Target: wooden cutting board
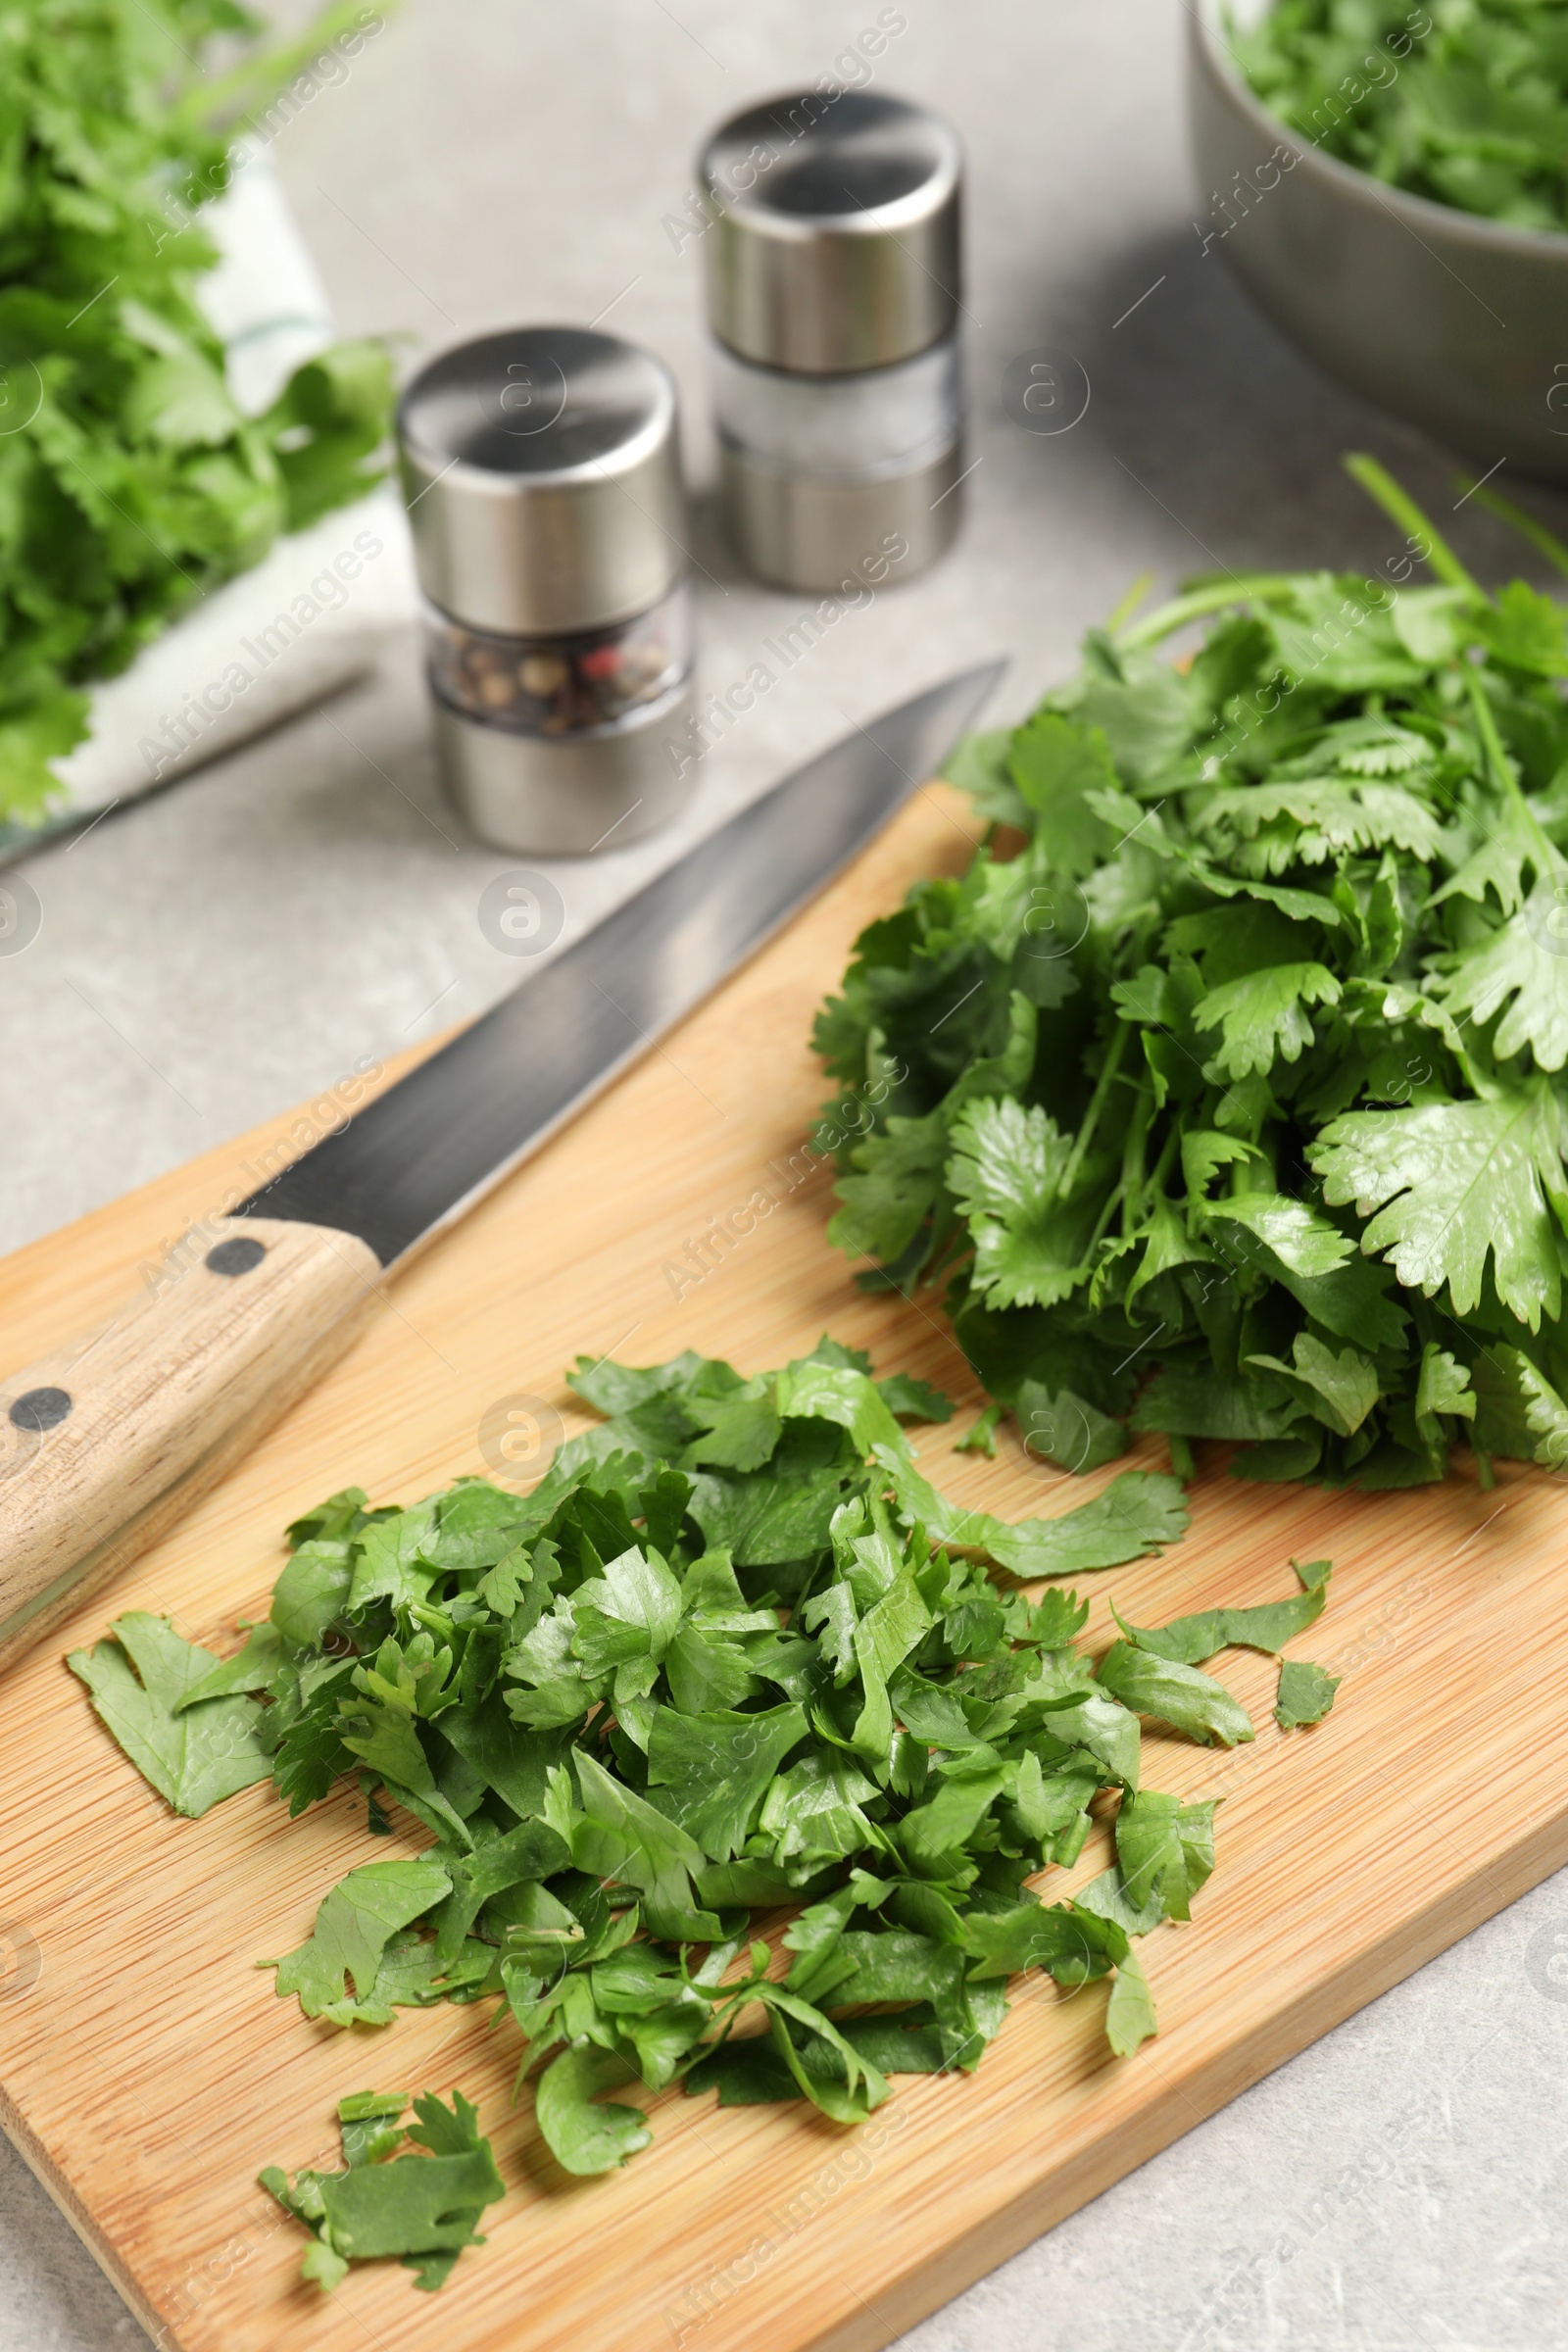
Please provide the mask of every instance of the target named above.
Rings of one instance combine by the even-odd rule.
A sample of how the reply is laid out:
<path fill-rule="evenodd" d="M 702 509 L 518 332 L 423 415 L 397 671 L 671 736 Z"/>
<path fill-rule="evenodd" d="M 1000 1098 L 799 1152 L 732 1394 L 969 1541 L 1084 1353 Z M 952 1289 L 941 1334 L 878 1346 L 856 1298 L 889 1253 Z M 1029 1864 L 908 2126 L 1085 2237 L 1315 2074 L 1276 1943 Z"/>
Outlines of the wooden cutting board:
<path fill-rule="evenodd" d="M 864 1298 L 822 1236 L 831 1179 L 805 1149 L 822 1081 L 805 1046 L 812 1007 L 859 926 L 921 873 L 958 868 L 970 851 L 966 805 L 933 790 L 769 950 L 404 1277 L 353 1353 L 173 1532 L 7 1679 L 0 1715 L 0 2122 L 161 2344 L 200 2351 L 633 2351 L 679 2343 L 710 2352 L 864 2352 L 896 2334 L 1568 1859 L 1568 1510 L 1540 1473 L 1505 1467 L 1491 1494 L 1458 1476 L 1440 1489 L 1369 1498 L 1234 1482 L 1211 1460 L 1194 1489 L 1192 1532 L 1163 1558 L 1092 1578 L 1094 1635 L 1110 1634 L 1109 1599 L 1145 1624 L 1214 1602 L 1249 1604 L 1295 1590 L 1288 1555 L 1336 1559 L 1328 1611 L 1298 1649 L 1345 1677 L 1334 1713 L 1321 1728 L 1282 1736 L 1272 1724 L 1273 1661 L 1231 1652 L 1219 1669 L 1258 1724 L 1256 1743 L 1226 1755 L 1151 1736 L 1148 1785 L 1221 1797 L 1217 1869 L 1189 1927 L 1165 1926 L 1142 1947 L 1159 2009 L 1160 2037 L 1125 2062 L 1105 2054 L 1101 1986 L 1070 1996 L 1034 1978 L 974 2078 L 908 2080 L 858 2134 L 794 2107 L 730 2110 L 672 2091 L 651 2101 L 655 2144 L 612 2179 L 571 2181 L 551 2164 L 524 2102 L 508 2107 L 516 2037 L 475 2009 L 406 2012 L 386 2031 L 311 2026 L 254 1963 L 300 1942 L 327 1886 L 371 1852 L 360 1800 L 342 1792 L 295 1824 L 264 1787 L 192 1823 L 172 1818 L 102 1731 L 61 1657 L 128 1606 L 168 1612 L 186 1636 L 230 1648 L 239 1617 L 265 1613 L 286 1520 L 345 1483 L 401 1502 L 485 1464 L 500 1430 L 525 1454 L 533 1423 L 587 1424 L 560 1376 L 578 1350 L 651 1363 L 691 1345 L 756 1369 L 785 1362 L 826 1329 L 956 1393 L 965 1410 L 921 1443 L 922 1466 L 947 1491 L 1011 1517 L 1069 1508 L 1112 1474 L 1067 1483 L 1004 1440 L 997 1461 L 951 1451 L 979 1395 L 934 1302 Z M 297 2281 L 303 2235 L 254 2184 L 262 2165 L 332 2161 L 338 2096 L 367 2086 L 463 2089 L 478 2101 L 511 2193 L 435 2298 L 395 2264 L 358 2268 L 332 2297 Z M 213 1207 L 294 1121 L 280 1119 L 0 1264 L 0 1329 L 8 1366 L 111 1313 L 144 1260 Z M 1109 1844 L 1100 1829 L 1070 1883 L 1104 1867 Z"/>

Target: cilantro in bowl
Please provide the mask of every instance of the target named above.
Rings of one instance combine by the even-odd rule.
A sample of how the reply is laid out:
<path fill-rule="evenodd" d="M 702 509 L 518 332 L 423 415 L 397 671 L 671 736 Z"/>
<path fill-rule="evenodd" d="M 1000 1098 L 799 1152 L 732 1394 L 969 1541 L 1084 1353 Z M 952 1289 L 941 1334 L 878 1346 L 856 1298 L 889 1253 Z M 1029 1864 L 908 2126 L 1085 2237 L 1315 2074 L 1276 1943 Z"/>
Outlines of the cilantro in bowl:
<path fill-rule="evenodd" d="M 1253 92 L 1291 128 L 1325 152 L 1391 185 L 1518 229 L 1568 230 L 1568 7 L 1563 0 L 1434 0 L 1430 9 L 1401 0 L 1282 0 L 1244 31 L 1239 21 L 1255 11 L 1227 12 L 1226 40 Z"/>

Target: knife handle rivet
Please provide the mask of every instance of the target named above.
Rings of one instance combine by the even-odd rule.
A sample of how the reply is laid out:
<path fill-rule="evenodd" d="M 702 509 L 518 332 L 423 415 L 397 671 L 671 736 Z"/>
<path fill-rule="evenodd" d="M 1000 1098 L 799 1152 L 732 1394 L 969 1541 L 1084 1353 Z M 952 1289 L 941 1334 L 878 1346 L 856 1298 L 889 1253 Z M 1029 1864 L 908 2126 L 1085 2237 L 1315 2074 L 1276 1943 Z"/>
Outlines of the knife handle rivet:
<path fill-rule="evenodd" d="M 266 1255 L 266 1246 L 255 1239 L 235 1237 L 217 1244 L 206 1255 L 204 1262 L 208 1269 L 220 1276 L 235 1278 L 253 1269 Z"/>
<path fill-rule="evenodd" d="M 57 1387 L 45 1386 L 27 1391 L 14 1400 L 10 1407 L 9 1418 L 13 1426 L 22 1431 L 40 1434 L 56 1427 L 66 1419 L 73 1409 L 73 1399 L 69 1393 Z"/>

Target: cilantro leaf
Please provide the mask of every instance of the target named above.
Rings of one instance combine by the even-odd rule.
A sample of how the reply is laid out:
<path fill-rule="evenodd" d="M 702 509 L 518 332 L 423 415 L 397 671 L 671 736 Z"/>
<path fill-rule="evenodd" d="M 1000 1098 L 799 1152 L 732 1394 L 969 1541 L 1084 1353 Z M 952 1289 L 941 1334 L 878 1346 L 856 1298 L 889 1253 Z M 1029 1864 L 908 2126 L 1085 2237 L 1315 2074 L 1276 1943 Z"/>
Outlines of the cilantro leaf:
<path fill-rule="evenodd" d="M 615 2053 L 585 2044 L 569 2047 L 554 2060 L 539 2080 L 535 2109 L 541 2131 L 552 2153 L 566 2171 L 580 2177 L 613 2171 L 650 2142 L 653 2136 L 640 2110 L 601 2097 L 607 2089 L 624 2087 L 636 2079 L 634 2070 Z"/>
<path fill-rule="evenodd" d="M 1308 1281 L 1332 1274 L 1354 1258 L 1354 1245 L 1305 1202 L 1280 1194 L 1244 1193 L 1231 1195 L 1208 1210 L 1214 1218 L 1237 1224 L 1264 1243 L 1286 1271 Z"/>
<path fill-rule="evenodd" d="M 991 1306 L 1051 1304 L 1070 1296 L 1082 1281 L 1081 1249 L 1089 1221 L 1062 1197 L 1061 1188 L 1072 1157 L 1070 1141 L 1039 1105 L 1027 1109 L 1013 1100 L 979 1099 L 962 1109 L 952 1128 L 954 1151 L 945 1178 L 959 1210 L 967 1217 L 975 1246 L 974 1281 Z"/>
<path fill-rule="evenodd" d="M 309 1539 L 300 1544 L 273 1589 L 270 1621 L 280 1636 L 302 1647 L 314 1646 L 346 1607 L 352 1579 L 352 1544 L 346 1539 Z"/>
<path fill-rule="evenodd" d="M 1135 1912 L 1155 1901 L 1160 1915 L 1182 1921 L 1191 1919 L 1191 1897 L 1204 1886 L 1214 1867 L 1213 1819 L 1216 1799 L 1184 1805 L 1178 1798 L 1146 1789 L 1124 1795 L 1116 1820 L 1116 1848 L 1122 1892 Z"/>
<path fill-rule="evenodd" d="M 1228 1646 L 1248 1646 L 1273 1653 L 1318 1618 L 1326 1602 L 1329 1562 L 1309 1564 L 1317 1574 L 1302 1592 L 1281 1601 L 1247 1607 L 1221 1607 L 1181 1618 L 1155 1630 L 1129 1626 L 1117 1615 L 1125 1639 L 1150 1654 L 1186 1665 L 1199 1665 Z"/>
<path fill-rule="evenodd" d="M 889 1404 L 866 1374 L 852 1367 L 828 1364 L 809 1358 L 778 1375 L 775 1384 L 779 1415 L 784 1419 L 818 1418 L 847 1429 L 860 1456 L 867 1456 L 877 1445 L 890 1446 L 902 1454 L 906 1446 Z"/>
<path fill-rule="evenodd" d="M 259 2181 L 290 2213 L 316 2231 L 316 2240 L 302 2263 L 302 2274 L 327 2290 L 341 2282 L 353 2261 L 400 2257 L 427 2292 L 441 2287 L 463 2248 L 483 2243 L 474 2227 L 486 2207 L 506 2194 L 489 2142 L 477 2131 L 477 2110 L 456 2090 L 450 2109 L 434 2093 L 421 2094 L 413 2104 L 419 2123 L 401 2131 L 394 2122 L 407 2104 L 404 2094 L 354 2093 L 339 2105 L 346 2168 L 336 2173 L 301 2172 L 291 2181 L 279 2168 L 269 2167 Z"/>
<path fill-rule="evenodd" d="M 1100 1687 L 1074 1705 L 1047 1712 L 1044 1719 L 1045 1732 L 1071 1747 L 1080 1747 L 1102 1767 L 1105 1778 L 1135 1790 L 1140 1779 L 1141 1736 L 1137 1713 Z"/>
<path fill-rule="evenodd" d="M 1561 231 L 1568 223 L 1561 166 L 1562 122 L 1568 82 L 1555 11 L 1490 0 L 1423 19 L 1401 10 L 1377 11 L 1351 22 L 1334 0 L 1295 0 L 1228 31 L 1239 65 L 1264 104 L 1307 140 L 1379 180 L 1516 228 Z M 1500 658 L 1546 670 L 1562 659 L 1560 634 L 1544 616 L 1509 598 L 1490 634 Z"/>
<path fill-rule="evenodd" d="M 840 1495 L 836 1480 L 824 1476 L 821 1466 L 792 1472 L 769 1468 L 742 1476 L 704 1471 L 697 1479 L 690 1508 L 710 1549 L 728 1549 L 738 1567 L 764 1566 L 811 1557 L 826 1547 L 829 1524 Z"/>
<path fill-rule="evenodd" d="M 269 1622 L 251 1628 L 243 1647 L 188 1688 L 175 1706 L 176 1713 L 214 1697 L 268 1690 L 282 1659 L 282 1644 L 274 1626 Z"/>
<path fill-rule="evenodd" d="M 956 1409 L 953 1400 L 938 1389 L 907 1374 L 896 1373 L 875 1383 L 884 1401 L 897 1418 L 929 1423 L 944 1423 L 950 1420 Z"/>
<path fill-rule="evenodd" d="M 636 1657 L 662 1661 L 681 1618 L 680 1585 L 657 1553 L 635 1545 L 606 1564 L 603 1577 L 581 1585 L 575 1597 L 573 1648 L 590 1676 L 601 1674 Z"/>
<path fill-rule="evenodd" d="M 1489 1451 L 1557 1469 L 1568 1467 L 1568 1402 L 1521 1349 L 1501 1346 L 1485 1349 L 1471 1370 L 1476 1442 Z"/>
<path fill-rule="evenodd" d="M 1431 1297 L 1446 1285 L 1455 1314 L 1465 1316 L 1479 1304 L 1489 1260 L 1498 1296 L 1507 1308 L 1535 1331 L 1544 1313 L 1556 1320 L 1561 1298 L 1557 1231 L 1548 1202 L 1564 1196 L 1563 1136 L 1560 1113 L 1540 1081 L 1493 1101 L 1441 1103 L 1401 1110 L 1354 1112 L 1330 1123 L 1308 1154 L 1331 1201 L 1353 1201 L 1368 1219 L 1362 1248 L 1387 1254 L 1402 1283 Z"/>
<path fill-rule="evenodd" d="M 1097 1498 L 1050 1520 L 1026 1520 L 1009 1529 L 989 1530 L 984 1545 L 994 1559 L 1022 1580 L 1066 1576 L 1122 1563 L 1154 1552 L 1180 1538 L 1190 1521 L 1181 1482 L 1161 1472 L 1128 1471 L 1116 1476 Z"/>
<path fill-rule="evenodd" d="M 1305 1007 L 1338 1003 L 1341 993 L 1340 983 L 1320 962 L 1306 961 L 1247 974 L 1213 989 L 1197 1006 L 1194 1017 L 1199 1029 L 1221 1028 L 1222 1040 L 1216 1057 L 1220 1070 L 1232 1080 L 1268 1072 L 1277 1059 L 1295 1063 L 1315 1036 Z"/>
<path fill-rule="evenodd" d="M 1492 1054 L 1501 1061 L 1528 1051 L 1539 1070 L 1555 1073 L 1568 1059 L 1568 960 L 1558 950 L 1550 928 L 1558 904 L 1555 880 L 1539 883 L 1526 906 L 1503 922 L 1485 946 L 1470 948 L 1452 971 L 1436 981 L 1435 991 L 1450 1015 L 1475 1018 L 1483 1027 L 1497 1020 L 1491 1042 Z"/>
<path fill-rule="evenodd" d="M 613 1777 L 585 1749 L 575 1748 L 571 1755 L 582 1794 L 584 1824 L 571 1840 L 574 1861 L 581 1867 L 618 1878 L 641 1892 L 645 1916 L 655 1933 L 684 1940 L 715 1940 L 720 1923 L 694 1903 L 690 1876 L 701 1869 L 706 1858 L 700 1845 L 682 1827 Z"/>
<path fill-rule="evenodd" d="M 1274 1718 L 1282 1729 L 1312 1725 L 1322 1720 L 1330 1710 L 1341 1679 L 1306 1661 L 1283 1660 L 1281 1665 Z"/>
<path fill-rule="evenodd" d="M 1091 797 L 1098 788 L 1116 786 L 1116 775 L 1103 732 L 1084 729 L 1051 711 L 1042 711 L 1013 735 L 1007 761 L 1008 778 L 1036 819 L 1036 832 L 1053 870 L 1073 879 L 1092 871 L 1111 836 L 1102 819 L 1094 812 Z"/>
<path fill-rule="evenodd" d="M 916 1239 L 937 1202 L 947 1154 L 947 1123 L 939 1111 L 920 1118 L 891 1114 L 883 1129 L 854 1147 L 849 1155 L 852 1168 L 836 1188 L 841 1205 L 829 1224 L 829 1239 L 852 1257 L 866 1254 L 890 1264 L 899 1261 Z"/>
<path fill-rule="evenodd" d="M 1375 1405 L 1381 1391 L 1376 1365 L 1362 1351 L 1350 1347 L 1335 1351 L 1307 1331 L 1297 1334 L 1290 1362 L 1262 1353 L 1250 1355 L 1247 1362 L 1280 1374 L 1317 1418 L 1342 1435 L 1353 1437 Z"/>
<path fill-rule="evenodd" d="M 1145 2040 L 1158 2033 L 1152 1997 L 1140 1962 L 1131 1950 L 1116 1965 L 1106 2011 L 1106 2037 L 1114 2054 L 1121 2058 L 1133 2055 Z"/>
<path fill-rule="evenodd" d="M 276 1969 L 274 1990 L 280 1999 L 297 1993 L 304 2015 L 338 2025 L 391 2023 L 392 2006 L 374 1997 L 381 1957 L 393 1933 L 420 1917 L 451 1891 L 452 1880 L 440 1863 L 423 1859 L 374 1862 L 354 1870 L 328 1893 L 318 1908 L 311 1936 L 297 1949 L 279 1959 L 257 1964 Z"/>
<path fill-rule="evenodd" d="M 655 1715 L 648 1747 L 649 1785 L 659 1789 L 664 1811 L 713 1861 L 728 1861 L 739 1851 L 782 1759 L 808 1735 L 805 1712 L 796 1704 L 754 1713 L 686 1714 L 662 1707 Z"/>
<path fill-rule="evenodd" d="M 1159 1657 L 1124 1642 L 1116 1642 L 1101 1662 L 1097 1675 L 1102 1689 L 1131 1710 L 1158 1718 L 1202 1743 L 1215 1740 L 1228 1747 L 1255 1737 L 1248 1713 L 1222 1685 L 1190 1666 Z"/>
<path fill-rule="evenodd" d="M 1123 1472 L 1098 1497 L 1049 1520 L 1030 1519 L 1010 1525 L 977 1509 L 964 1510 L 949 1502 L 907 1462 L 879 1447 L 876 1457 L 891 1478 L 898 1510 L 906 1525 L 920 1524 L 938 1541 L 980 1548 L 1021 1580 L 1072 1575 L 1092 1569 L 1119 1565 L 1178 1540 L 1190 1521 L 1181 1483 L 1164 1473 Z"/>
<path fill-rule="evenodd" d="M 1163 1431 L 1189 1473 L 1197 1438 L 1246 1446 L 1234 1475 L 1387 1488 L 1442 1478 L 1455 1445 L 1533 1455 L 1553 1468 L 1562 1266 L 1568 1262 L 1568 1132 L 1553 1081 L 1568 1065 L 1564 786 L 1568 768 L 1568 607 L 1518 580 L 1490 595 L 1380 466 L 1353 456 L 1347 467 L 1431 564 L 1441 585 L 1386 596 L 1352 574 L 1214 575 L 1141 619 L 1087 633 L 1080 666 L 1003 746 L 989 739 L 972 769 L 992 816 L 1006 815 L 960 877 L 924 883 L 863 936 L 822 1034 L 835 1075 L 854 1088 L 899 1071 L 872 1117 L 836 1129 L 843 1204 L 829 1238 L 873 1263 L 858 1277 L 868 1290 L 944 1281 L 956 1337 L 994 1401 L 972 1439 L 983 1449 L 1004 1408 L 1033 1454 L 1078 1470 L 1114 1457 L 1128 1429 Z M 1483 483 L 1474 493 L 1568 576 L 1568 548 Z M 1153 649 L 1201 618 L 1209 640 L 1179 675 Z M 1426 1300 L 1442 1298 L 1453 1373 L 1440 1381 Z M 1474 1372 L 1502 1347 L 1532 1365 L 1528 1410 L 1517 1373 Z M 1292 0 L 1269 24 L 1324 19 L 1339 0 Z"/>
<path fill-rule="evenodd" d="M 204 1684 L 220 1674 L 224 1663 L 209 1650 L 184 1641 L 167 1620 L 138 1610 L 122 1616 L 91 1651 L 72 1651 L 66 1662 L 86 1685 L 99 1717 L 140 1772 L 176 1812 L 196 1819 L 223 1798 L 270 1776 L 272 1744 L 262 1709 L 247 1695 L 199 1696 Z"/>

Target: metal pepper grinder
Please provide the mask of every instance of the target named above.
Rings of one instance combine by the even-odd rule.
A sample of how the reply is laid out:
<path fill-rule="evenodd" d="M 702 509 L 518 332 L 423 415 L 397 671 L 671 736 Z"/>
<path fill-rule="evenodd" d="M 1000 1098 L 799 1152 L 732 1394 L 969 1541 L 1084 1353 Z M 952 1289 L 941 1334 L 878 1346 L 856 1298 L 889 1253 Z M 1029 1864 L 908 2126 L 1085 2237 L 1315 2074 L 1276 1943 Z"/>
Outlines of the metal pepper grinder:
<path fill-rule="evenodd" d="M 694 633 L 674 382 L 660 360 L 612 334 L 544 325 L 489 335 L 443 353 L 411 381 L 398 407 L 398 438 L 424 612 L 427 667 L 441 772 L 456 803 L 479 836 L 507 850 L 566 855 L 629 843 L 670 818 L 689 796 L 690 752 L 680 731 L 691 705 Z"/>
<path fill-rule="evenodd" d="M 706 233 L 712 392 L 726 526 L 743 561 L 760 578 L 794 589 L 834 590 L 871 561 L 891 559 L 889 577 L 907 578 L 947 550 L 961 519 L 962 396 L 959 336 L 961 147 L 954 127 L 931 110 L 880 92 L 844 90 L 832 99 L 810 90 L 753 107 L 722 123 L 705 146 L 698 164 L 710 224 Z"/>

